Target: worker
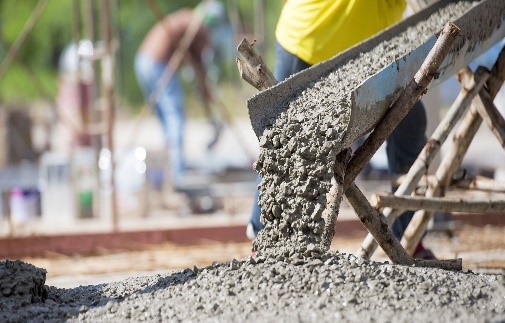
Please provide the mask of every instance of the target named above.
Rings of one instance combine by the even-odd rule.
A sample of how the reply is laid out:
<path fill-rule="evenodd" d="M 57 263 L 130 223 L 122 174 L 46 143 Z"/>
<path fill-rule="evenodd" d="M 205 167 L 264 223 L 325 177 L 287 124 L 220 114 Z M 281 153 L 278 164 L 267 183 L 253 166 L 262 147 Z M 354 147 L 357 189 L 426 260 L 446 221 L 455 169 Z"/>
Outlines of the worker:
<path fill-rule="evenodd" d="M 274 73 L 276 80 L 282 81 L 291 75 L 322 61 L 329 59 L 339 53 L 370 37 L 391 25 L 401 20 L 406 4 L 406 0 L 337 0 L 333 1 L 317 0 L 287 0 L 281 12 L 275 32 L 276 40 L 276 57 Z M 386 149 L 390 174 L 395 175 L 406 174 L 426 143 L 425 133 L 427 121 L 423 104 L 419 100 L 388 139 Z M 259 195 L 257 190 L 251 217 L 246 230 L 248 238 L 254 238 L 263 227 L 260 218 L 261 211 L 258 202 Z M 396 238 L 400 240 L 413 215 L 412 211 L 403 214 L 393 223 L 392 230 Z M 433 254 L 420 243 L 414 256 L 420 258 L 434 258 Z"/>
<path fill-rule="evenodd" d="M 209 115 L 210 113 L 209 102 L 212 97 L 206 79 L 206 55 L 212 49 L 211 44 L 212 30 L 225 22 L 225 14 L 223 5 L 219 1 L 213 0 L 202 1 L 196 8 L 183 8 L 171 13 L 158 22 L 148 31 L 139 48 L 135 57 L 135 71 L 138 82 L 147 101 L 153 107 L 162 127 L 165 142 L 167 146 L 171 173 L 171 182 L 176 189 L 182 184 L 186 168 L 184 155 L 183 140 L 185 120 L 184 105 L 184 94 L 178 72 L 183 62 L 188 62 L 193 71 L 199 88 L 203 97 L 203 105 Z"/>

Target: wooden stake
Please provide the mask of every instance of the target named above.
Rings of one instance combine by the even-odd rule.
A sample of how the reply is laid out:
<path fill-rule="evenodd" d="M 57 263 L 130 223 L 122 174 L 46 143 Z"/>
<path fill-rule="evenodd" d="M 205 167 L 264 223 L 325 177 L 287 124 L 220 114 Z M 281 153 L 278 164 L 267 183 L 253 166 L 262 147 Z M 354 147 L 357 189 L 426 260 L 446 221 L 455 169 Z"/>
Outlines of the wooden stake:
<path fill-rule="evenodd" d="M 475 199 L 470 200 L 462 198 L 453 198 L 431 197 L 431 198 L 419 196 L 394 196 L 390 194 L 372 194 L 371 204 L 378 209 L 385 207 L 394 207 L 395 209 L 408 210 L 418 210 L 420 209 L 430 211 L 454 212 L 482 213 L 487 212 L 501 212 L 505 211 L 505 200 Z"/>
<path fill-rule="evenodd" d="M 404 265 L 410 265 L 415 264 L 413 260 L 403 248 L 394 236 L 385 219 L 377 210 L 372 207 L 366 198 L 356 185 L 352 183 L 345 193 L 345 197 L 347 201 L 353 208 L 360 221 L 374 237 L 383 250 L 394 263 Z"/>
<path fill-rule="evenodd" d="M 479 92 L 479 97 L 474 100 L 475 106 L 481 117 L 495 136 L 500 143 L 503 148 L 505 148 L 505 120 L 495 106 L 493 102 L 488 93 L 484 90 Z"/>
<path fill-rule="evenodd" d="M 505 183 L 503 182 L 495 181 L 494 179 L 482 176 L 471 176 L 467 178 L 463 178 L 455 179 L 454 177 L 451 179 L 450 188 L 454 189 L 478 191 L 489 192 L 501 193 L 505 192 Z M 417 195 L 424 195 L 424 193 L 420 194 L 418 191 L 420 190 L 425 192 L 430 184 L 433 186 L 436 181 L 435 176 L 431 175 L 423 175 L 415 189 Z M 400 176 L 392 185 L 396 186 L 400 186 L 404 181 L 405 177 Z M 395 194 L 393 196 L 401 196 Z"/>
<path fill-rule="evenodd" d="M 261 91 L 266 89 L 278 83 L 275 79 L 272 73 L 264 62 L 261 56 L 256 53 L 253 48 L 254 42 L 250 43 L 244 38 L 240 43 L 237 48 L 238 55 L 236 61 L 241 78 L 256 88 Z"/>
<path fill-rule="evenodd" d="M 431 260 L 415 259 L 415 266 L 422 267 L 427 267 L 436 268 L 455 271 L 461 271 L 462 269 L 462 261 L 461 257 L 456 259 L 442 260 Z"/>
<path fill-rule="evenodd" d="M 351 149 L 344 149 L 336 158 L 334 169 L 334 176 L 332 180 L 332 184 L 329 192 L 327 196 L 327 203 L 322 215 L 325 224 L 322 235 L 322 242 L 325 247 L 329 249 L 335 232 L 335 227 L 343 194 L 344 173 L 351 154 Z"/>
<path fill-rule="evenodd" d="M 505 183 L 496 181 L 492 179 L 485 177 L 479 176 L 475 176 L 477 177 L 462 180 L 452 184 L 453 187 L 463 189 L 467 189 L 484 191 L 495 192 L 505 192 Z"/>

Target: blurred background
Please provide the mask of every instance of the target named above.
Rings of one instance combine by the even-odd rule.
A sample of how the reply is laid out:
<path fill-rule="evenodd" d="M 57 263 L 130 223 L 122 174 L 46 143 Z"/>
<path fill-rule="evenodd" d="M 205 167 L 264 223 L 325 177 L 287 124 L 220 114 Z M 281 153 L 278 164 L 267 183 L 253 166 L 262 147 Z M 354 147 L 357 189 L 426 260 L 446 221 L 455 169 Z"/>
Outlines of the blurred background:
<path fill-rule="evenodd" d="M 181 188 L 175 192 L 167 179 L 167 158 L 161 129 L 151 108 L 147 106 L 134 74 L 134 56 L 145 34 L 163 16 L 182 7 L 195 7 L 199 1 L 106 1 L 107 13 L 101 1 L 20 1 L 4 1 L 0 2 L 0 73 L 1 137 L 0 186 L 3 192 L 1 219 L 12 222 L 9 228 L 2 227 L 2 234 L 16 235 L 28 230 L 42 230 L 46 223 L 60 227 L 77 219 L 111 219 L 116 230 L 119 226 L 118 217 L 144 217 L 155 214 L 157 209 L 168 209 L 180 216 L 198 213 L 208 213 L 225 207 L 236 208 L 222 201 L 225 194 L 248 197 L 255 186 L 251 166 L 258 152 L 256 141 L 247 119 L 245 101 L 256 91 L 240 80 L 235 65 L 235 50 L 237 42 L 244 37 L 257 40 L 256 48 L 272 66 L 273 31 L 280 8 L 279 2 L 229 0 L 222 2 L 226 9 L 225 26 L 212 41 L 218 43 L 207 59 L 207 77 L 218 103 L 212 105 L 212 120 L 204 111 L 203 100 L 196 86 L 194 72 L 183 64 L 180 71 L 186 104 L 185 154 L 188 165 L 188 173 Z M 30 228 L 33 221 L 41 222 Z M 115 207 L 112 194 L 117 201 Z"/>
<path fill-rule="evenodd" d="M 0 6 L 0 258 L 25 258 L 49 270 L 49 277 L 67 274 L 69 263 L 81 274 L 90 271 L 102 274 L 113 270 L 110 263 L 118 263 L 115 254 L 120 251 L 151 250 L 149 255 L 134 253 L 122 258 L 121 273 L 161 270 L 250 255 L 250 243 L 245 234 L 256 186 L 256 175 L 251 167 L 259 151 L 247 114 L 246 100 L 258 91 L 240 79 L 235 63 L 235 47 L 244 38 L 256 41 L 255 47 L 270 67 L 274 66 L 274 31 L 283 1 L 222 0 L 225 9 L 224 26 L 212 39 L 215 50 L 206 55 L 207 78 L 215 99 L 211 105 L 211 118 L 205 111 L 204 100 L 195 84 L 195 73 L 185 65 L 180 68 L 187 122 L 184 132 L 184 152 L 187 162 L 187 172 L 181 185 L 173 187 L 170 181 L 170 169 L 161 126 L 142 94 L 134 73 L 134 56 L 147 31 L 163 16 L 183 7 L 195 7 L 200 1 L 47 0 L 3 0 Z M 499 178 L 505 176 L 504 151 L 484 126 L 471 148 L 463 164 L 474 173 Z M 459 91 L 458 82 L 451 80 L 429 92 L 425 99 L 432 132 Z M 361 178 L 367 192 L 388 191 L 387 165 L 383 148 L 374 158 Z M 497 47 L 482 59 L 493 63 L 501 47 Z M 341 220 L 356 220 L 350 210 L 343 210 Z M 109 255 L 109 262 L 99 265 L 104 260 L 96 255 Z M 353 253 L 360 237 L 347 250 Z M 365 232 L 357 225 L 357 236 L 362 237 Z M 73 274 L 69 284 L 80 282 Z M 339 245 L 345 251 L 350 240 Z M 211 247 L 218 242 L 221 248 Z M 80 266 L 73 262 L 78 257 Z"/>

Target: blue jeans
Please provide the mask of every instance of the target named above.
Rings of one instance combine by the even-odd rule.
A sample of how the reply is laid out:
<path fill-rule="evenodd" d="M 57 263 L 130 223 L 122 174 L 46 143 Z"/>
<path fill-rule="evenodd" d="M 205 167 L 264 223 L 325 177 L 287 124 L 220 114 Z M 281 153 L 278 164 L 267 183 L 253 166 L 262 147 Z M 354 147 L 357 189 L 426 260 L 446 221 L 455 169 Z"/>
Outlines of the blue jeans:
<path fill-rule="evenodd" d="M 164 140 L 167 147 L 171 171 L 171 177 L 172 183 L 176 186 L 180 185 L 185 168 L 183 144 L 183 138 L 185 121 L 184 106 L 184 97 L 178 74 L 174 73 L 166 86 L 160 91 L 156 99 L 153 107 L 162 127 Z M 134 66 L 137 79 L 146 100 L 149 100 L 151 95 L 156 89 L 166 67 L 166 64 L 157 61 L 151 58 L 148 54 L 142 53 L 138 53 L 135 58 L 135 64 Z"/>
<path fill-rule="evenodd" d="M 388 138 L 386 150 L 389 166 L 389 170 L 391 174 L 406 174 L 426 143 L 426 138 L 425 134 L 427 123 L 425 110 L 421 101 L 417 101 L 412 109 Z M 277 42 L 276 47 L 275 78 L 280 81 L 285 79 L 291 75 L 309 67 L 310 65 L 284 49 Z M 400 240 L 405 230 L 413 217 L 413 211 L 404 212 L 392 225 L 392 230 L 396 238 Z M 257 233 L 264 227 L 260 220 L 261 211 L 258 203 L 259 191 L 256 190 L 252 213 L 249 221 Z M 259 184 L 261 180 L 259 177 L 257 183 Z"/>
<path fill-rule="evenodd" d="M 398 175 L 407 173 L 426 143 L 426 138 L 425 133 L 427 124 L 426 113 L 423 105 L 421 101 L 417 101 L 409 113 L 400 123 L 387 139 L 386 153 L 388 158 L 389 170 L 392 175 Z M 393 233 L 398 240 L 402 240 L 401 239 L 414 214 L 413 210 L 402 213 L 393 223 L 392 228 Z M 393 187 L 393 192 L 397 189 Z"/>

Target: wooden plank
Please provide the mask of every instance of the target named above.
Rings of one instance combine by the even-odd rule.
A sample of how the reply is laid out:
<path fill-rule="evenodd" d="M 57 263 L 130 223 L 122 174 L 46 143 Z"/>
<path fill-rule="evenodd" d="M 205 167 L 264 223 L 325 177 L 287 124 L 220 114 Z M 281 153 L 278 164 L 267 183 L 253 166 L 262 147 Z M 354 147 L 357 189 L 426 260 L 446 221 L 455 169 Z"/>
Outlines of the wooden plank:
<path fill-rule="evenodd" d="M 448 198 L 438 197 L 406 196 L 394 196 L 390 194 L 373 194 L 371 204 L 377 209 L 385 207 L 394 207 L 395 209 L 408 210 L 419 210 L 447 212 L 463 212 L 472 213 L 501 212 L 505 211 L 505 200 L 480 199 Z"/>

